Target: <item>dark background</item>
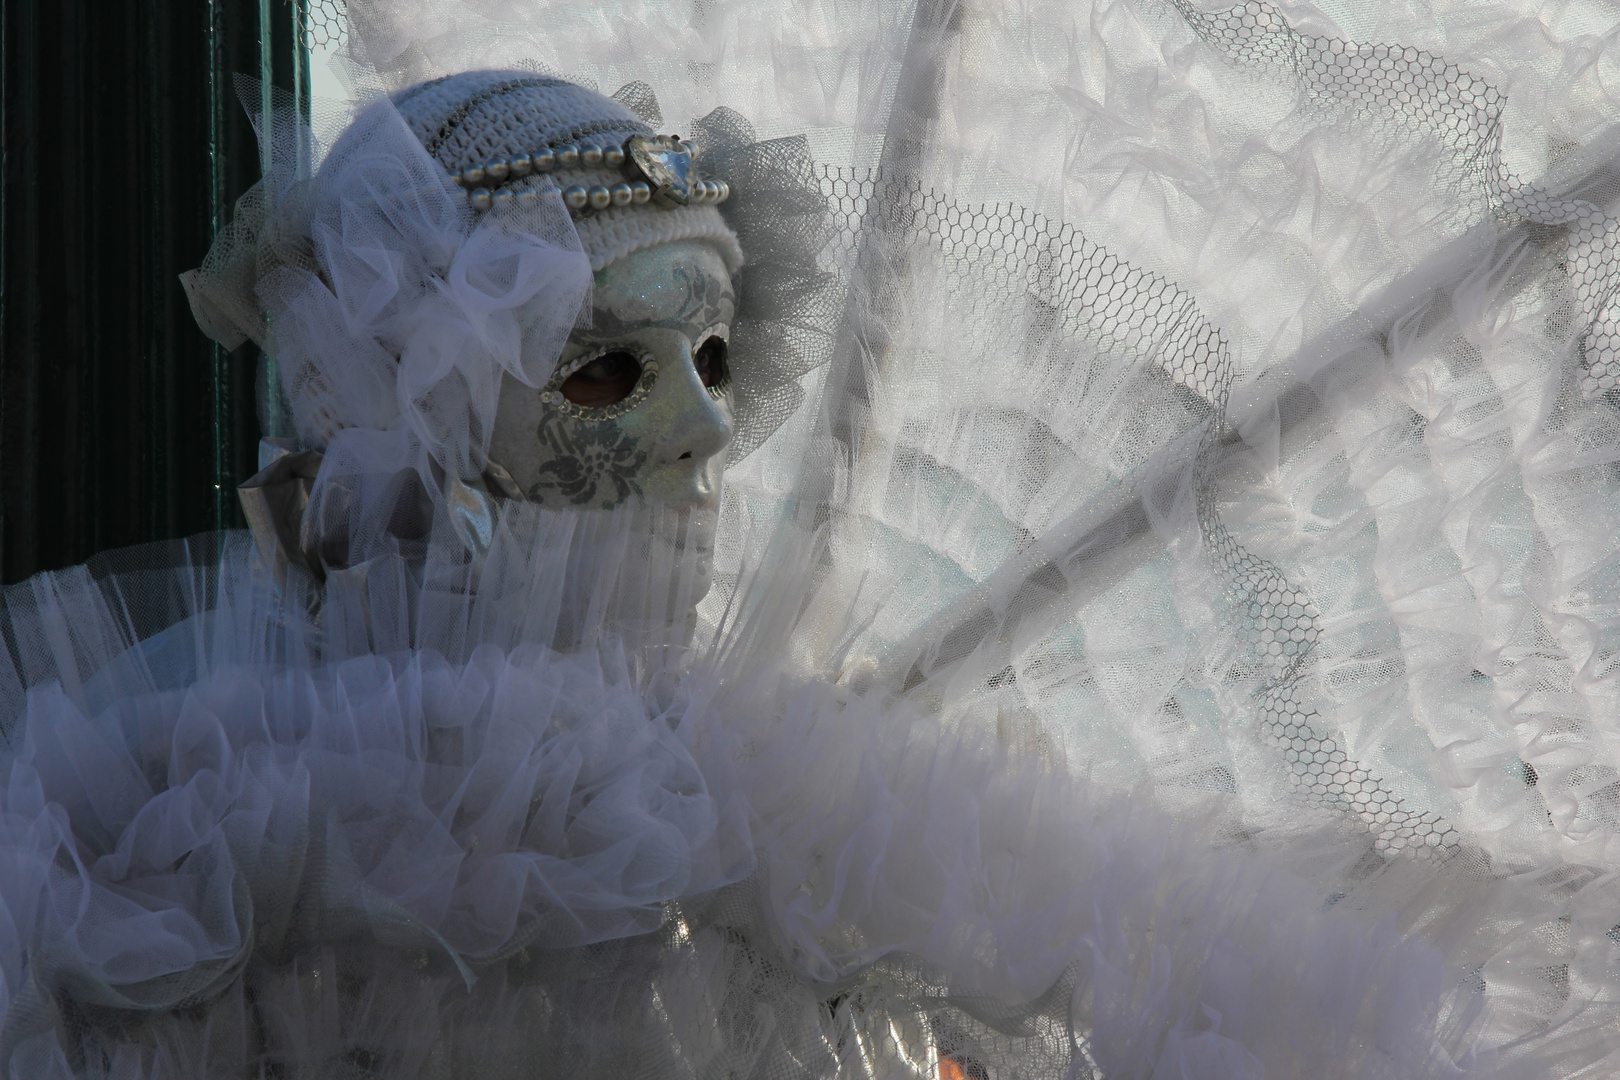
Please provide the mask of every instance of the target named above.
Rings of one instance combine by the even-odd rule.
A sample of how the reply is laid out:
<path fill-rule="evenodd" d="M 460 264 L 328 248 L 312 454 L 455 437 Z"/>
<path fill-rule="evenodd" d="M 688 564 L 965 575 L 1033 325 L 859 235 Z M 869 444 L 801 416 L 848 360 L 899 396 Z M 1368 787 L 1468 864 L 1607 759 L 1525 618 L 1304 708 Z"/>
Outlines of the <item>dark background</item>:
<path fill-rule="evenodd" d="M 258 146 L 232 83 L 238 72 L 295 90 L 295 11 L 286 0 L 0 0 L 0 502 L 0 582 L 13 583 L 38 571 L 72 565 L 101 550 L 241 524 L 234 486 L 255 471 L 258 432 L 254 399 L 257 351 L 251 344 L 229 354 L 197 330 L 177 275 L 199 264 L 237 197 L 259 177 Z"/>

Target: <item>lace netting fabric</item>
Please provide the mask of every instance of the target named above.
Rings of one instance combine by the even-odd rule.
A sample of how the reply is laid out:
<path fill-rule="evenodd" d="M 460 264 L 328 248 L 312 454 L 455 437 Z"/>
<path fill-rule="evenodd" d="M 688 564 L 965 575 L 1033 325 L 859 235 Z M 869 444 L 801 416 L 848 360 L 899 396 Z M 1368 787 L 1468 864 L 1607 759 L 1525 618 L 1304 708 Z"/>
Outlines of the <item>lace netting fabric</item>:
<path fill-rule="evenodd" d="M 1483 195 L 1483 211 L 1507 223 L 1560 227 L 1564 248 L 1543 236 L 1535 259 L 1556 260 L 1574 295 L 1575 310 L 1557 312 L 1554 334 L 1574 332 L 1581 366 L 1580 391 L 1584 397 L 1612 396 L 1620 369 L 1616 320 L 1620 318 L 1620 223 L 1590 200 L 1558 194 L 1557 185 L 1590 191 L 1598 201 L 1613 197 L 1613 177 L 1551 177 L 1529 185 L 1511 172 L 1503 157 L 1505 96 L 1489 82 L 1425 50 L 1390 44 L 1363 44 L 1295 31 L 1275 5 L 1257 0 L 1221 10 L 1201 11 L 1184 0 L 1175 5 L 1200 36 L 1240 63 L 1273 67 L 1298 80 L 1313 98 L 1328 105 L 1419 126 L 1439 133 Z M 1245 552 L 1218 521 L 1207 493 L 1200 508 L 1207 539 L 1233 577 L 1232 594 L 1245 635 L 1273 655 L 1286 658 L 1288 673 L 1259 695 L 1259 715 L 1264 729 L 1283 749 L 1300 781 L 1317 797 L 1348 805 L 1373 825 L 1382 845 L 1430 847 L 1451 855 L 1460 840 L 1455 828 L 1430 810 L 1413 808 L 1389 792 L 1313 725 L 1313 714 L 1294 688 L 1297 672 L 1317 637 L 1320 614 L 1307 593 L 1276 566 Z M 1607 785 L 1599 785 L 1585 813 L 1609 819 Z M 1459 342 L 1458 369 L 1478 359 L 1469 343 Z"/>
<path fill-rule="evenodd" d="M 1320 99 L 1366 113 L 1379 114 L 1433 129 L 1459 154 L 1463 167 L 1473 173 L 1492 211 L 1508 219 L 1567 229 L 1566 267 L 1586 326 L 1582 337 L 1583 393 L 1594 396 L 1620 387 L 1620 224 L 1590 200 L 1561 195 L 1544 184 L 1529 185 L 1511 172 L 1503 157 L 1505 95 L 1485 79 L 1422 49 L 1385 43 L 1365 44 L 1301 33 L 1290 26 L 1280 9 L 1265 0 L 1254 0 L 1223 10 L 1201 11 L 1188 0 L 1172 0 L 1200 36 L 1240 62 L 1277 67 L 1290 73 Z M 1598 198 L 1613 193 L 1599 188 Z"/>
<path fill-rule="evenodd" d="M 1602 1077 L 1614 1064 L 1620 704 L 1620 406 L 1603 381 L 1613 288 L 1603 139 L 1528 186 L 1505 169 L 1503 96 L 1434 51 L 1352 45 L 1309 11 L 1296 31 L 1275 7 L 1101 4 L 1082 13 L 704 6 L 688 27 L 661 5 L 590 12 L 396 4 L 349 9 L 350 66 L 390 90 L 500 48 L 493 17 L 539 65 L 600 45 L 594 76 L 614 86 L 639 42 L 649 82 L 620 92 L 644 116 L 702 101 L 692 135 L 735 193 L 726 211 L 747 256 L 733 341 L 740 432 L 718 517 L 641 507 L 573 516 L 490 496 L 423 423 L 413 458 L 337 453 L 286 481 L 321 541 L 279 568 L 242 534 L 108 557 L 6 592 L 0 707 L 6 747 L 2 1053 L 13 1076 L 622 1077 Z M 304 227 L 318 170 L 260 190 L 200 290 L 223 320 L 262 317 L 251 289 L 284 269 L 321 272 Z M 768 110 L 760 73 L 773 64 L 780 111 L 759 129 L 810 134 L 767 139 L 709 93 Z M 421 404 L 425 417 L 468 413 L 458 398 Z"/>
<path fill-rule="evenodd" d="M 1226 343 L 1185 292 L 1090 242 L 1071 225 L 1053 225 L 1038 214 L 1015 206 L 966 206 L 924 189 L 919 182 L 827 169 L 821 179 L 838 227 L 840 261 L 853 268 L 862 262 L 856 243 L 869 213 L 878 213 L 907 240 L 908 273 L 936 289 L 941 314 L 952 312 L 953 347 L 971 350 L 971 367 L 1000 367 L 1004 394 L 1022 385 L 1050 386 L 1073 379 L 1114 381 L 1115 401 L 1087 389 L 1098 402 L 1082 413 L 1042 417 L 1049 446 L 1020 446 L 1030 461 L 999 448 L 1027 478 L 1006 477 L 1021 496 L 1033 481 L 1048 485 L 1063 470 L 1052 460 L 1055 447 L 1080 430 L 1115 434 L 1107 460 L 1123 477 L 1144 471 L 1167 434 L 1194 425 L 1205 433 L 1194 446 L 1185 446 L 1203 543 L 1226 586 L 1223 602 L 1242 654 L 1235 663 L 1257 683 L 1252 691 L 1261 731 L 1285 759 L 1297 788 L 1325 804 L 1349 810 L 1370 828 L 1380 849 L 1457 853 L 1457 831 L 1430 809 L 1410 807 L 1325 732 L 1299 683 L 1317 639 L 1320 614 L 1303 588 L 1289 581 L 1281 568 L 1247 551 L 1221 520 L 1213 471 L 1227 430 L 1225 412 L 1234 372 Z M 1069 539 L 1069 550 L 1043 550 L 1016 581 L 999 582 L 951 638 L 915 660 L 912 677 L 920 677 L 995 638 L 1007 639 L 1040 619 L 1040 608 L 1057 609 L 1088 574 L 1096 532 Z M 1052 522 L 1016 497 L 1012 507 L 1028 540 L 1051 533 Z M 1002 331 L 1015 328 L 1020 352 L 1041 356 L 1043 367 L 1018 371 Z M 1101 527 L 1111 544 L 1127 529 L 1147 530 L 1146 517 L 1115 517 Z M 1133 432 L 1127 409 L 1156 413 L 1165 426 L 1153 434 Z M 1127 374 L 1138 364 L 1153 374 L 1148 383 L 1125 390 Z M 910 462 L 907 471 L 961 467 L 957 462 Z M 923 275 L 917 263 L 925 251 L 941 264 Z M 990 677 L 1013 681 L 1008 667 Z M 1092 353 L 1071 351 L 1087 341 Z M 893 378 L 907 385 L 911 372 Z"/>
<path fill-rule="evenodd" d="M 312 51 L 328 51 L 341 48 L 348 43 L 348 18 L 346 4 L 341 0 L 316 0 L 316 2 L 307 4 L 303 32 L 306 49 Z"/>

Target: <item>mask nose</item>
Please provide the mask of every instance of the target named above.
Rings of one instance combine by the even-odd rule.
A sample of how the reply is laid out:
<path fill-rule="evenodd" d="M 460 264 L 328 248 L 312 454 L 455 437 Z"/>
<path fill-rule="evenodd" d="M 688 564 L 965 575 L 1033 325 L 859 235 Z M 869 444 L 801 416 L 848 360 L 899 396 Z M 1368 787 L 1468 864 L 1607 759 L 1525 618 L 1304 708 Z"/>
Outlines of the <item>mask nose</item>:
<path fill-rule="evenodd" d="M 660 381 L 668 380 L 669 406 L 672 412 L 659 457 L 666 462 L 689 460 L 703 462 L 723 451 L 729 444 L 734 433 L 728 406 L 711 396 L 695 369 L 689 344 L 682 342 L 678 355 L 661 359 Z"/>

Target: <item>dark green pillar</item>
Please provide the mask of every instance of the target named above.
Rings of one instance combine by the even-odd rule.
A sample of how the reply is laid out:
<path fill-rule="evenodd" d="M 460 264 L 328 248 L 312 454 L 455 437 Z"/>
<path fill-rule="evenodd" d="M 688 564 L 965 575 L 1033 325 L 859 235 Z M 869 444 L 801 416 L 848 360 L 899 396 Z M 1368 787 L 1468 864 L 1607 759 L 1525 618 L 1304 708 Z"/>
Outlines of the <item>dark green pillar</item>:
<path fill-rule="evenodd" d="M 240 524 L 233 486 L 253 471 L 258 433 L 254 397 L 255 352 L 251 346 L 228 354 L 203 337 L 193 322 L 177 274 L 199 264 L 235 200 L 259 176 L 259 148 L 237 98 L 233 75 L 262 73 L 292 90 L 299 73 L 293 41 L 296 10 L 283 0 L 0 0 L 0 481 L 0 577 L 6 582 L 81 561 L 96 551 Z"/>

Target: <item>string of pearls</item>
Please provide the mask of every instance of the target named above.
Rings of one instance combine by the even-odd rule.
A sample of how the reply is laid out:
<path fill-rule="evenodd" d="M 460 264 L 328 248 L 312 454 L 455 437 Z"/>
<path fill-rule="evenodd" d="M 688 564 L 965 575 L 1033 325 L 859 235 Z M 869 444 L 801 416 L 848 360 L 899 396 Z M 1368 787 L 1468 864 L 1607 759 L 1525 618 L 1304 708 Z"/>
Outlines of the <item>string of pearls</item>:
<path fill-rule="evenodd" d="M 512 158 L 499 158 L 482 165 L 472 166 L 453 176 L 456 183 L 466 190 L 471 208 L 480 212 L 518 200 L 531 202 L 540 196 L 533 188 L 518 194 L 498 187 L 510 180 L 561 171 L 603 167 L 624 170 L 629 162 L 623 146 L 603 146 L 588 141 L 547 147 Z M 637 179 L 612 185 L 573 185 L 562 192 L 565 204 L 573 211 L 602 210 L 609 207 L 648 203 L 652 196 L 652 188 L 645 180 Z M 718 204 L 728 200 L 732 189 L 726 181 L 696 180 L 690 184 L 689 203 L 693 205 Z"/>
<path fill-rule="evenodd" d="M 611 186 L 595 185 L 588 188 L 582 185 L 573 185 L 563 191 L 563 199 L 571 210 L 595 209 L 600 210 L 608 207 L 648 202 L 651 190 L 644 180 L 631 183 L 621 183 Z M 691 184 L 690 205 L 715 204 L 725 201 L 730 195 L 729 185 L 722 181 L 704 181 Z"/>

